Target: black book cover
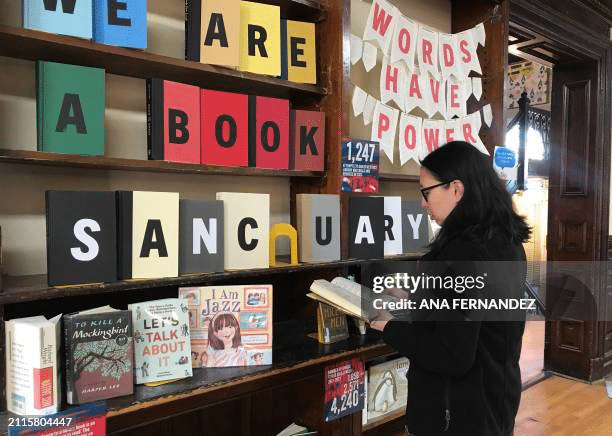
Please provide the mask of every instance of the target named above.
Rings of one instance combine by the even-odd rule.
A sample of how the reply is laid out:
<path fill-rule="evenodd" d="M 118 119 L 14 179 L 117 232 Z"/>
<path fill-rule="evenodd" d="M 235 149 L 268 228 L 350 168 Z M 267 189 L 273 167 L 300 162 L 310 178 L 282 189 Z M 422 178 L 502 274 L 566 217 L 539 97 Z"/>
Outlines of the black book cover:
<path fill-rule="evenodd" d="M 157 78 L 148 78 L 146 86 L 147 112 L 147 140 L 148 158 L 151 160 L 164 160 L 164 154 L 164 80 Z"/>
<path fill-rule="evenodd" d="M 281 40 L 280 48 L 281 52 L 281 73 L 280 78 L 284 80 L 288 80 L 288 65 L 287 42 L 287 19 L 281 19 L 280 27 L 281 35 L 280 34 Z"/>
<path fill-rule="evenodd" d="M 132 394 L 134 381 L 133 372 L 134 363 L 131 312 L 127 310 L 116 310 L 109 308 L 103 313 L 77 313 L 64 316 L 64 324 L 66 384 L 66 399 L 68 404 L 81 404 L 97 400 Z"/>
<path fill-rule="evenodd" d="M 384 197 L 351 197 L 349 200 L 349 257 L 361 259 L 376 259 L 384 257 Z"/>
<path fill-rule="evenodd" d="M 133 191 L 117 191 L 116 196 L 118 217 L 117 222 L 118 228 L 117 232 L 118 256 L 118 275 L 119 279 L 128 279 L 132 277 L 132 234 L 133 212 Z"/>
<path fill-rule="evenodd" d="M 201 0 L 185 0 L 185 59 L 200 62 L 200 49 L 201 27 Z"/>
<path fill-rule="evenodd" d="M 248 167 L 256 167 L 257 159 L 256 160 L 257 140 L 256 136 L 257 134 L 257 96 L 253 95 L 249 95 L 248 98 Z"/>
<path fill-rule="evenodd" d="M 50 286 L 85 283 L 110 282 L 117 280 L 116 239 L 117 235 L 116 224 L 116 208 L 113 192 L 63 191 L 47 191 L 45 195 L 46 211 L 47 257 L 48 282 Z"/>

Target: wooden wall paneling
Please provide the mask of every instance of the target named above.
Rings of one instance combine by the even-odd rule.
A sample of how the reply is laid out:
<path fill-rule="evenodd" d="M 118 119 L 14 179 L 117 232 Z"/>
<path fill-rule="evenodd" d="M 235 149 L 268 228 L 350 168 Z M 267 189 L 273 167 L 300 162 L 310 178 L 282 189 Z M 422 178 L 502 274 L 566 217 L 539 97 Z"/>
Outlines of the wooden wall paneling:
<path fill-rule="evenodd" d="M 485 48 L 479 47 L 478 54 L 482 66 L 483 86 L 483 94 L 479 103 L 472 97 L 468 102 L 468 114 L 476 111 L 487 104 L 491 104 L 493 119 L 491 127 L 482 126 L 480 136 L 486 148 L 492 155 L 494 147 L 504 143 L 505 133 L 503 102 L 504 88 L 507 72 L 507 52 L 509 0 L 494 1 L 488 0 L 452 0 L 452 32 L 457 33 L 470 28 L 481 22 L 485 23 L 486 37 Z"/>

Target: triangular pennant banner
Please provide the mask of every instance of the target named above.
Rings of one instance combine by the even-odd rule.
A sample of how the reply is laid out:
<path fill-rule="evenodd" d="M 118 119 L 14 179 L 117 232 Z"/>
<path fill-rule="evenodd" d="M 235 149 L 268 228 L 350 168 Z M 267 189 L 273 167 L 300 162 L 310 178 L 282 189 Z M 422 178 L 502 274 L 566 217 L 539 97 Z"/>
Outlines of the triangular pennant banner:
<path fill-rule="evenodd" d="M 389 47 L 394 31 L 395 22 L 394 17 L 400 15 L 399 11 L 391 4 L 384 0 L 374 0 L 372 4 L 364 32 L 363 37 L 364 41 L 375 41 L 384 54 L 389 53 Z"/>
<path fill-rule="evenodd" d="M 367 72 L 371 71 L 377 63 L 377 50 L 376 46 L 369 42 L 364 41 L 363 46 L 362 61 Z"/>
<path fill-rule="evenodd" d="M 372 119 L 374 111 L 377 101 L 374 97 L 368 94 L 367 97 L 363 110 L 363 114 L 364 124 L 367 125 L 372 122 Z"/>
<path fill-rule="evenodd" d="M 352 104 L 353 110 L 355 117 L 359 116 L 362 113 L 368 96 L 367 93 L 357 86 L 355 86 L 353 91 Z"/>
<path fill-rule="evenodd" d="M 362 57 L 363 49 L 363 43 L 362 39 L 357 36 L 353 34 L 350 34 L 350 53 L 351 65 L 355 65 Z"/>
<path fill-rule="evenodd" d="M 395 134 L 397 126 L 399 111 L 377 101 L 375 108 L 372 124 L 371 139 L 380 143 L 380 148 L 387 156 L 393 164 L 393 148 L 395 140 Z"/>
<path fill-rule="evenodd" d="M 400 113 L 399 134 L 398 133 L 399 140 L 400 163 L 402 166 L 412 158 L 417 163 L 419 163 L 419 152 L 421 148 L 422 126 L 423 120 L 419 117 L 408 115 Z"/>
<path fill-rule="evenodd" d="M 435 78 L 439 77 L 438 64 L 438 33 L 430 30 L 420 25 L 417 42 L 417 56 L 419 68 L 422 75 L 426 72 L 430 72 Z"/>
<path fill-rule="evenodd" d="M 398 61 L 403 61 L 406 65 L 409 71 L 413 72 L 415 64 L 415 57 L 418 34 L 418 24 L 411 20 L 401 15 L 398 15 L 394 33 L 391 43 L 391 49 L 390 60 L 393 64 Z"/>
<path fill-rule="evenodd" d="M 456 36 L 451 34 L 440 33 L 438 38 L 439 50 L 439 63 L 442 74 L 442 78 L 446 80 L 452 75 L 459 80 L 462 76 L 462 68 L 460 63 L 458 46 Z"/>

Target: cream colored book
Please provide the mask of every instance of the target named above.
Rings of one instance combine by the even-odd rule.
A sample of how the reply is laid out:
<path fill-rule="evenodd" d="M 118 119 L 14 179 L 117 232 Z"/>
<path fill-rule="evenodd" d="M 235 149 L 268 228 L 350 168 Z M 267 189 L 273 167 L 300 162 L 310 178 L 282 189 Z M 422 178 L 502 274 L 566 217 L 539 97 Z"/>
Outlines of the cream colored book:
<path fill-rule="evenodd" d="M 311 293 L 306 295 L 311 298 L 328 304 L 349 315 L 368 322 L 372 319 L 374 314 L 372 302 L 372 295 L 370 290 L 351 280 L 341 277 L 336 277 L 330 282 L 323 279 L 314 280 L 310 288 Z"/>

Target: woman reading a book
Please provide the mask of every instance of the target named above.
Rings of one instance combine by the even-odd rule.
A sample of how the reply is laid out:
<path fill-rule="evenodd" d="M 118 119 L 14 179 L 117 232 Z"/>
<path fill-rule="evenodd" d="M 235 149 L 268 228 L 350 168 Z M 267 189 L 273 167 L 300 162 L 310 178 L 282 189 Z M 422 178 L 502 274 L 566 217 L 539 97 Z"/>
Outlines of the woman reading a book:
<path fill-rule="evenodd" d="M 486 311 L 470 311 L 460 304 L 453 306 L 453 301 L 485 295 L 521 297 L 526 275 L 525 253 L 522 244 L 529 238 L 530 230 L 524 219 L 514 211 L 511 198 L 493 169 L 489 158 L 468 143 L 453 141 L 430 153 L 421 163 L 420 181 L 423 206 L 434 221 L 441 226 L 427 253 L 419 262 L 419 276 L 424 277 L 440 277 L 453 283 L 483 283 L 466 292 L 464 285 L 441 289 L 439 285 L 427 290 L 419 289 L 412 295 L 421 301 L 432 296 L 450 300 L 449 310 L 427 308 L 412 314 L 412 321 L 393 319 L 372 321 L 371 326 L 382 331 L 385 342 L 410 359 L 408 377 L 407 432 L 417 436 L 446 435 L 485 436 L 508 436 L 512 434 L 521 393 L 519 361 L 524 323 L 524 311 L 509 320 Z"/>
<path fill-rule="evenodd" d="M 207 357 L 207 367 L 244 366 L 247 364 L 247 354 L 241 343 L 240 327 L 237 318 L 231 313 L 218 313 L 209 324 L 208 337 L 208 346 L 206 351 Z"/>

